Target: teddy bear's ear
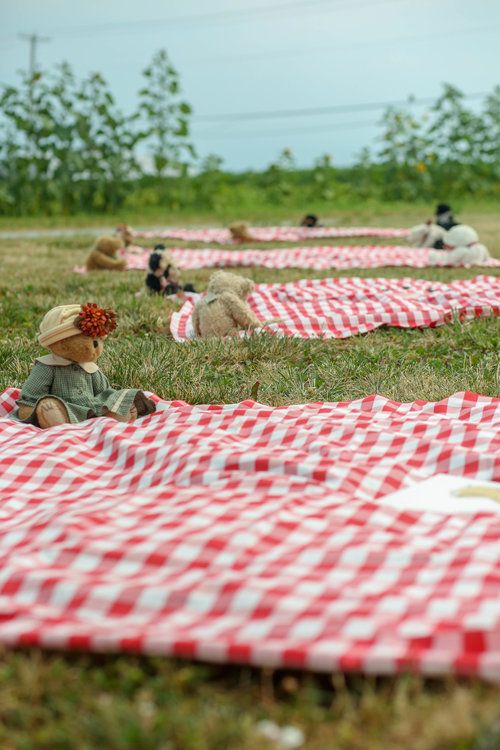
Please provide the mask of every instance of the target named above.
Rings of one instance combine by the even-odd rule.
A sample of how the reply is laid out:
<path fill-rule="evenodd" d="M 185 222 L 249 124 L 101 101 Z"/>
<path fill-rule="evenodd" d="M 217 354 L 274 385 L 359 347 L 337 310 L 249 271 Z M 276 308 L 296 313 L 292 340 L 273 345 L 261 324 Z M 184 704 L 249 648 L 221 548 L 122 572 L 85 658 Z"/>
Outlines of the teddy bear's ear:
<path fill-rule="evenodd" d="M 221 293 L 225 289 L 229 286 L 227 277 L 233 275 L 219 269 L 211 274 L 207 288 L 207 291 L 217 294 Z"/>

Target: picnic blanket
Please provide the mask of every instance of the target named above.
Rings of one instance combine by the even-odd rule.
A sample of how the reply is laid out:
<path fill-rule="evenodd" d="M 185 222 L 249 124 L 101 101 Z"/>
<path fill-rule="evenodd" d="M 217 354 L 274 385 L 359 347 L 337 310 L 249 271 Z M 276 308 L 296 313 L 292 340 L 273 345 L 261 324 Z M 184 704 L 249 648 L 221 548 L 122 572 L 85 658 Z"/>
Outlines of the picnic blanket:
<path fill-rule="evenodd" d="M 249 230 L 258 242 L 298 241 L 306 239 L 315 239 L 341 237 L 389 237 L 396 238 L 405 237 L 410 234 L 410 229 L 404 229 L 363 227 L 318 227 L 314 228 L 298 227 L 253 227 Z M 154 238 L 177 239 L 185 241 L 191 241 L 225 243 L 235 242 L 229 230 L 222 228 L 196 229 L 178 228 L 180 229 L 171 228 L 163 230 L 131 231 L 132 236 L 144 238 Z"/>
<path fill-rule="evenodd" d="M 227 268 L 234 267 L 260 267 L 281 269 L 288 268 L 309 268 L 317 270 L 334 269 L 369 268 L 392 266 L 403 266 L 419 268 L 429 267 L 429 248 L 412 248 L 401 246 L 373 246 L 311 246 L 281 249 L 261 250 L 252 249 L 244 250 L 227 250 L 207 248 L 197 249 L 169 248 L 171 255 L 180 268 L 186 270 L 213 267 Z M 127 260 L 128 270 L 146 270 L 151 249 L 138 246 L 130 246 L 119 253 Z M 500 267 L 500 259 L 491 258 L 480 265 L 486 267 Z M 76 266 L 73 270 L 79 273 L 86 273 L 85 266 Z M 446 267 L 446 260 L 444 256 L 438 265 Z"/>
<path fill-rule="evenodd" d="M 265 329 L 269 334 L 305 338 L 343 338 L 370 331 L 383 325 L 401 327 L 434 327 L 450 321 L 455 317 L 464 320 L 476 317 L 498 315 L 500 311 L 500 278 L 482 275 L 469 280 L 459 280 L 448 283 L 433 282 L 410 278 L 395 279 L 350 277 L 323 279 L 308 279 L 278 284 L 258 284 L 248 299 L 249 305 L 261 321 L 279 318 L 282 322 L 269 325 Z M 179 311 L 172 313 L 170 329 L 176 341 L 185 341 L 194 337 L 191 319 L 195 304 L 202 295 L 191 295 Z"/>
<path fill-rule="evenodd" d="M 264 250 L 251 249 L 241 250 L 228 250 L 208 248 L 197 249 L 169 248 L 171 255 L 180 268 L 186 270 L 215 267 L 223 268 L 238 267 L 259 267 L 280 269 L 289 268 L 309 268 L 317 270 L 334 269 L 369 268 L 400 266 L 420 268 L 435 266 L 435 263 L 429 264 L 429 248 L 413 248 L 401 246 L 372 246 L 311 246 Z M 128 270 L 146 270 L 151 249 L 138 246 L 130 246 L 119 251 L 120 256 L 126 258 Z M 492 258 L 479 265 L 483 267 L 500 267 L 500 259 Z M 85 266 L 74 266 L 73 271 L 77 273 L 87 273 Z M 443 267 L 447 265 L 445 256 L 437 265 Z"/>
<path fill-rule="evenodd" d="M 131 651 L 263 666 L 307 668 L 320 671 L 351 670 L 388 674 L 409 670 L 435 675 L 453 672 L 500 680 L 500 516 L 494 512 L 466 512 L 458 499 L 456 512 L 402 510 L 383 503 L 386 494 L 439 473 L 496 481 L 500 478 L 500 399 L 459 392 L 439 402 L 399 403 L 377 395 L 349 402 L 305 404 L 275 408 L 250 401 L 229 405 L 195 406 L 179 401 L 159 403 L 160 412 L 128 425 L 101 418 L 44 431 L 4 418 L 0 420 L 0 643 L 8 645 L 108 651 Z M 12 409 L 18 391 L 11 389 L 0 395 L 0 417 Z"/>

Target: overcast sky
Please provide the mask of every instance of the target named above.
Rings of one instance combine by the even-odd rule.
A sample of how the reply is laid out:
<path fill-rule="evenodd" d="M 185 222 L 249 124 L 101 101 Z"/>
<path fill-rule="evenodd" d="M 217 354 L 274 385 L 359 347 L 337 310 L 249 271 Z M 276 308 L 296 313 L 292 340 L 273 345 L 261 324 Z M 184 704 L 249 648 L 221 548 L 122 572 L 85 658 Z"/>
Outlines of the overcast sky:
<path fill-rule="evenodd" d="M 38 45 L 37 58 L 43 68 L 66 59 L 80 76 L 96 69 L 104 74 L 120 106 L 126 111 L 134 110 L 142 72 L 155 50 L 165 47 L 180 74 L 184 96 L 194 106 L 193 139 L 200 154 L 219 153 L 229 169 L 262 168 L 275 158 L 283 147 L 291 148 L 299 165 L 309 165 L 318 155 L 329 152 L 338 165 L 351 163 L 364 145 L 372 145 L 379 131 L 376 125 L 381 113 L 372 111 L 211 122 L 202 118 L 212 115 L 324 107 L 405 99 L 410 93 L 418 97 L 433 97 L 439 94 L 442 82 L 451 82 L 466 93 L 489 91 L 500 82 L 500 0 L 84 0 L 0 0 L 0 82 L 16 83 L 18 69 L 28 67 L 28 43 L 17 38 L 18 33 L 39 33 L 51 39 Z"/>

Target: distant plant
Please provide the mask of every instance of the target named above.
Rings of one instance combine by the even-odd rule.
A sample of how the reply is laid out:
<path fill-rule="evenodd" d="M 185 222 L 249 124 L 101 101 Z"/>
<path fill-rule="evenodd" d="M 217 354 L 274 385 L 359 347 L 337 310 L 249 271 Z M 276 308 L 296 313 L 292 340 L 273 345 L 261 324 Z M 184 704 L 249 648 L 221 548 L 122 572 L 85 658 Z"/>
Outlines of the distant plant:
<path fill-rule="evenodd" d="M 227 180 L 223 170 L 222 172 L 223 159 L 215 154 L 208 154 L 202 161 L 200 166 L 199 173 L 194 180 L 197 200 L 199 206 L 204 209 L 217 209 L 222 207 L 225 201 L 226 195 L 225 187 Z"/>
<path fill-rule="evenodd" d="M 311 198 L 314 199 L 329 200 L 333 199 L 335 192 L 334 188 L 335 174 L 332 158 L 330 154 L 324 154 L 317 159 L 313 164 L 312 175 Z"/>
<path fill-rule="evenodd" d="M 391 198 L 413 199 L 417 197 L 432 197 L 438 193 L 445 195 L 451 192 L 483 194 L 490 192 L 498 178 L 498 171 L 500 167 L 500 87 L 496 87 L 492 94 L 487 98 L 482 112 L 477 113 L 467 108 L 464 103 L 464 95 L 455 87 L 445 83 L 442 94 L 428 112 L 419 117 L 403 109 L 388 108 L 382 119 L 382 147 L 378 154 L 378 162 L 384 169 L 386 180 L 385 195 Z"/>
<path fill-rule="evenodd" d="M 292 152 L 289 148 L 285 148 L 280 153 L 276 161 L 271 163 L 262 175 L 261 183 L 270 199 L 278 203 L 283 203 L 292 194 L 293 186 L 290 176 L 296 167 L 295 160 Z"/>
<path fill-rule="evenodd" d="M 151 142 L 156 174 L 162 177 L 170 167 L 185 169 L 185 155 L 195 153 L 187 140 L 190 108 L 186 102 L 178 100 L 178 76 L 164 52 L 158 52 L 145 72 L 148 85 L 140 94 L 141 110 L 125 116 L 118 107 L 105 79 L 98 72 L 78 81 L 68 64 L 64 63 L 50 72 L 37 71 L 32 75 L 22 74 L 19 86 L 4 86 L 0 98 L 0 213 L 73 213 L 78 211 L 113 210 L 122 206 L 134 182 L 144 174 L 138 147 L 143 142 Z"/>
<path fill-rule="evenodd" d="M 139 91 L 139 105 L 141 114 L 146 126 L 145 135 L 151 145 L 151 152 L 156 175 L 161 177 L 174 173 L 185 172 L 187 162 L 195 156 L 195 150 L 189 140 L 189 117 L 192 111 L 191 106 L 180 97 L 179 75 L 171 63 L 166 50 L 160 50 L 154 55 L 150 65 L 142 72 L 147 84 Z"/>

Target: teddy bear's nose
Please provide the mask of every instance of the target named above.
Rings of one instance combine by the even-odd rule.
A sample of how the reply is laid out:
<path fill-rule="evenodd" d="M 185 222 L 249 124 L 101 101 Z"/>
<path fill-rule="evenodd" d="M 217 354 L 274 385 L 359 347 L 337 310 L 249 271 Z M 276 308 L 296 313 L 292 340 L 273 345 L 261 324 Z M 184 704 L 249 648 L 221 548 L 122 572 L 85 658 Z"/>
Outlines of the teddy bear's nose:
<path fill-rule="evenodd" d="M 94 348 L 98 348 L 98 341 L 96 340 L 94 340 L 93 343 Z"/>

